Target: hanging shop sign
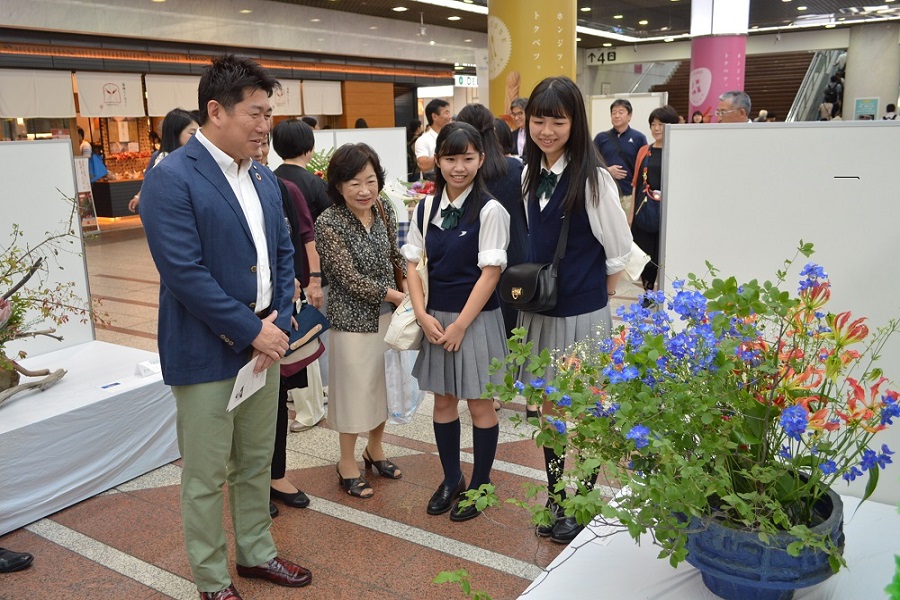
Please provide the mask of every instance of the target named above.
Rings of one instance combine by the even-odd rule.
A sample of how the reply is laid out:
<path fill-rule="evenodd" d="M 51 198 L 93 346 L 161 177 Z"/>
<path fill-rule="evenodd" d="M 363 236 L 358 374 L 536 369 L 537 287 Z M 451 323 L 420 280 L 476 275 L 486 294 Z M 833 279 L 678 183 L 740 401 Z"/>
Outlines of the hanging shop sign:
<path fill-rule="evenodd" d="M 143 100 L 143 87 L 140 74 L 77 72 L 75 76 L 79 100 L 79 111 L 82 117 L 145 117 L 145 112 Z"/>

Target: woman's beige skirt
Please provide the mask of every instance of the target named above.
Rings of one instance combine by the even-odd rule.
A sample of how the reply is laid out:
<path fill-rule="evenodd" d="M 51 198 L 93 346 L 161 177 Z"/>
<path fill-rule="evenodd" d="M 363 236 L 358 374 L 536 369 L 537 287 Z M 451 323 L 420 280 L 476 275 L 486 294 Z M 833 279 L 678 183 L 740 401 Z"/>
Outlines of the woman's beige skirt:
<path fill-rule="evenodd" d="M 391 312 L 380 316 L 378 333 L 357 333 L 330 329 L 328 405 L 327 421 L 330 427 L 341 433 L 357 433 L 370 431 L 387 420 L 388 415 L 385 376 L 384 354 L 389 348 L 383 341 L 391 319 Z"/>

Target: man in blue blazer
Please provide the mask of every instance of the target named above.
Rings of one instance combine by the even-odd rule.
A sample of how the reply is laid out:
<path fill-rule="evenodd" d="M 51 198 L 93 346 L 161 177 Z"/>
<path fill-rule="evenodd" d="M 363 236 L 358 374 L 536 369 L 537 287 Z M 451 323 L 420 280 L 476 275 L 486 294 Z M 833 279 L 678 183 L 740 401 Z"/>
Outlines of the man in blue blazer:
<path fill-rule="evenodd" d="M 283 586 L 298 587 L 311 583 L 310 571 L 278 557 L 270 531 L 269 501 L 270 469 L 274 440 L 279 379 L 278 362 L 287 349 L 294 291 L 293 251 L 282 210 L 280 192 L 273 174 L 251 159 L 270 130 L 271 110 L 269 99 L 279 83 L 252 60 L 223 55 L 206 68 L 198 89 L 201 129 L 186 145 L 169 155 L 147 174 L 142 193 L 142 219 L 151 252 L 160 275 L 158 342 L 164 381 L 171 386 L 176 400 L 178 444 L 183 460 L 181 503 L 187 553 L 201 598 L 221 600 L 240 598 L 229 576 L 225 533 L 222 526 L 223 482 L 228 484 L 230 510 L 235 533 L 237 573 L 243 577 L 262 578 Z M 266 384 L 231 411 L 226 410 L 238 371 L 252 361 L 254 373 L 265 372 Z"/>

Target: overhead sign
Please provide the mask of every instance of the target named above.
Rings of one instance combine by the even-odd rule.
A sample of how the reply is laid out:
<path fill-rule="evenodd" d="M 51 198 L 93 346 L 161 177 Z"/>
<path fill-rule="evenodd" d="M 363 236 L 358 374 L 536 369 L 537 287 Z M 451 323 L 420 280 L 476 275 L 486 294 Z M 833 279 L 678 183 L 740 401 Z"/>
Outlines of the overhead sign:
<path fill-rule="evenodd" d="M 474 88 L 478 88 L 478 80 L 477 76 L 473 75 L 467 75 L 459 74 L 454 76 L 454 87 Z"/>
<path fill-rule="evenodd" d="M 605 49 L 585 49 L 585 65 L 591 67 L 595 67 L 610 63 L 616 62 L 617 58 L 616 50 Z"/>

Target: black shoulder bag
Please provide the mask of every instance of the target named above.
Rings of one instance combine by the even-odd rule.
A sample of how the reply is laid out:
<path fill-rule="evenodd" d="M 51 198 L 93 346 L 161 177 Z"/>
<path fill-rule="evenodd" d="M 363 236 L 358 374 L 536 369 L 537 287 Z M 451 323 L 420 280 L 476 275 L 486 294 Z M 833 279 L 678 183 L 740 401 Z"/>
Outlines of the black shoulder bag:
<path fill-rule="evenodd" d="M 564 257 L 570 221 L 569 215 L 565 213 L 555 256 L 552 263 L 524 263 L 508 267 L 502 275 L 499 286 L 501 299 L 519 311 L 532 312 L 545 312 L 553 309 L 556 305 L 558 288 L 557 281 L 558 262 Z"/>

